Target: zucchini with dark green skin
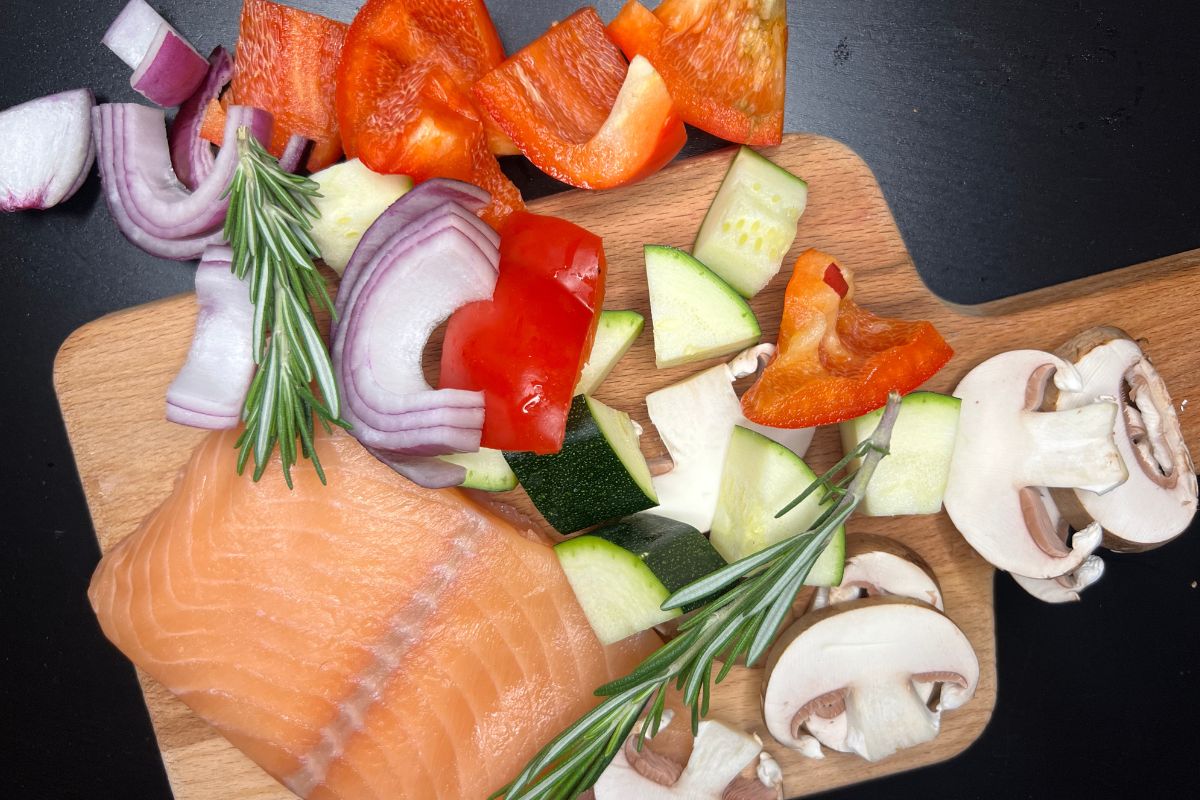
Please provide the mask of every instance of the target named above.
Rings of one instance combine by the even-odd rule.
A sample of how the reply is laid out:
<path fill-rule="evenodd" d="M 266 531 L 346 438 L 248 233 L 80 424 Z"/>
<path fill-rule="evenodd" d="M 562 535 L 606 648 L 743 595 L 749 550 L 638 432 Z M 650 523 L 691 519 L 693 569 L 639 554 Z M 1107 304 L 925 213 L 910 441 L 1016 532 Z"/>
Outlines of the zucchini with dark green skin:
<path fill-rule="evenodd" d="M 504 452 L 506 460 L 533 503 L 549 524 L 561 533 L 571 533 L 594 524 L 651 508 L 658 503 L 647 465 L 628 415 L 587 396 L 576 396 L 568 416 L 562 449 L 556 454 L 540 455 L 529 452 Z"/>
<path fill-rule="evenodd" d="M 591 625 L 602 642 L 609 644 L 673 618 L 702 604 L 664 611 L 660 606 L 671 593 L 725 566 L 725 561 L 701 532 L 685 523 L 651 514 L 637 514 L 558 544 L 555 549 L 565 573 Z"/>

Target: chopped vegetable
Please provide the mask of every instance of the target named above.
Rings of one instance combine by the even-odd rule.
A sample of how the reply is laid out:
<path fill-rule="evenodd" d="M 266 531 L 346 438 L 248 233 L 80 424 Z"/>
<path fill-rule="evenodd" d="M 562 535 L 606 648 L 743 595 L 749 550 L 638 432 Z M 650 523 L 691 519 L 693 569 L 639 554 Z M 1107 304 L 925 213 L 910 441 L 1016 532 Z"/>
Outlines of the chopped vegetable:
<path fill-rule="evenodd" d="M 320 215 L 314 222 L 310 233 L 325 263 L 340 274 L 344 269 L 364 233 L 385 210 L 412 188 L 412 179 L 401 175 L 382 175 L 369 170 L 357 158 L 328 167 L 311 176 L 321 195 L 313 200 Z"/>
<path fill-rule="evenodd" d="M 735 156 L 703 221 L 692 250 L 693 255 L 746 297 L 753 297 L 779 272 L 783 259 L 795 238 L 797 221 L 806 208 L 808 184 L 747 147 L 742 147 Z"/>
<path fill-rule="evenodd" d="M 0 112 L 0 211 L 50 208 L 72 197 L 86 179 L 95 158 L 92 117 L 94 98 L 90 90 L 78 89 L 31 100 Z"/>
<path fill-rule="evenodd" d="M 787 38 L 786 3 L 781 0 L 663 0 L 652 13 L 636 0 L 629 0 L 609 27 L 609 33 L 630 59 L 638 55 L 646 57 L 661 75 L 685 122 L 730 141 L 760 145 L 777 144 L 782 140 Z"/>
<path fill-rule="evenodd" d="M 865 516 L 882 516 L 934 514 L 941 510 L 953 453 L 961 402 L 958 398 L 931 392 L 913 392 L 904 398 L 893 434 L 889 456 L 879 467 L 860 508 Z M 839 424 L 844 452 L 850 452 L 869 436 L 882 412 L 876 411 Z"/>
<path fill-rule="evenodd" d="M 462 480 L 456 485 L 491 492 L 500 492 L 512 490 L 517 487 L 517 479 L 501 451 L 483 448 L 476 452 L 437 456 L 439 460 L 462 467 L 465 471 Z"/>
<path fill-rule="evenodd" d="M 491 299 L 460 308 L 449 320 L 443 344 L 439 385 L 444 388 L 483 392 L 485 406 L 482 444 L 491 448 L 549 454 L 561 449 L 574 390 L 595 333 L 604 294 L 606 263 L 601 239 L 582 228 L 559 218 L 521 212 L 511 218 L 500 240 L 500 276 Z"/>
<path fill-rule="evenodd" d="M 672 367 L 738 351 L 756 342 L 762 333 L 752 311 L 743 298 L 719 277 L 690 255 L 670 246 L 647 245 L 644 250 L 652 320 L 656 365 L 660 368 Z"/>
<path fill-rule="evenodd" d="M 586 6 L 552 27 L 545 34 L 481 78 L 473 90 L 486 111 L 536 167 L 559 180 L 580 188 L 601 189 L 629 184 L 654 173 L 673 158 L 686 141 L 686 132 L 662 79 L 646 59 L 634 58 L 628 68 L 620 51 L 608 37 L 596 10 Z"/>
<path fill-rule="evenodd" d="M 487 228 L 473 213 L 450 201 L 416 217 L 384 240 L 347 289 L 343 316 L 333 337 L 333 360 L 353 435 L 388 463 L 402 463 L 398 457 L 419 457 L 479 450 L 484 416 L 484 399 L 481 392 L 429 387 L 420 365 L 426 344 L 434 329 L 461 306 L 490 297 L 496 285 L 499 252 L 484 232 Z M 419 210 L 427 195 L 410 192 L 392 207 L 401 210 L 412 201 Z M 376 222 L 389 225 L 400 213 Z"/>
<path fill-rule="evenodd" d="M 163 110 L 136 104 L 100 104 L 93 113 L 93 124 L 97 145 L 97 161 L 106 202 L 117 226 L 130 241 L 153 255 L 181 260 L 198 259 L 209 244 L 223 244 L 226 240 L 222 229 L 230 203 L 227 191 L 239 164 L 238 147 L 224 148 L 214 162 L 212 171 L 190 192 L 180 186 L 172 170 Z M 228 116 L 226 135 L 233 138 L 243 126 L 255 140 L 269 137 L 271 116 L 256 109 L 233 105 Z"/>
<path fill-rule="evenodd" d="M 657 503 L 648 466 L 638 444 L 638 436 L 628 415 L 610 408 L 589 396 L 574 397 L 567 423 L 566 436 L 559 453 L 545 455 L 523 452 L 505 452 L 505 458 L 533 503 L 550 524 L 561 533 L 571 533 L 596 523 L 648 509 Z"/>
<path fill-rule="evenodd" d="M 814 493 L 780 517 L 775 516 L 796 493 L 796 487 L 807 486 L 818 478 L 803 460 L 785 447 L 752 430 L 735 426 L 726 454 L 717 504 L 712 524 L 711 541 L 724 558 L 731 563 L 747 557 L 809 528 L 834 503 L 834 497 L 821 502 L 821 497 Z M 839 527 L 806 578 L 805 585 L 831 586 L 840 583 L 844 562 L 845 536 L 844 528 Z"/>
<path fill-rule="evenodd" d="M 679 616 L 685 609 L 662 610 L 662 604 L 671 593 L 724 566 L 725 562 L 701 533 L 689 525 L 652 514 L 637 514 L 556 545 L 555 551 L 580 605 L 601 642 L 608 645 Z"/>
<path fill-rule="evenodd" d="M 194 334 L 186 362 L 166 392 L 166 419 L 180 424 L 209 429 L 235 428 L 240 422 L 243 405 L 255 368 L 252 344 L 254 305 L 251 301 L 248 286 L 231 271 L 233 253 L 229 247 L 214 245 L 206 249 L 196 271 L 195 290 L 199 310 Z"/>
<path fill-rule="evenodd" d="M 909 393 L 938 371 L 954 353 L 932 324 L 879 318 L 854 303 L 852 274 L 825 253 L 811 249 L 799 256 L 787 287 L 777 352 L 758 380 L 742 397 L 743 411 L 749 420 L 776 427 L 811 427 L 844 421 L 882 407 L 890 391 Z"/>
<path fill-rule="evenodd" d="M 190 189 L 195 189 L 213 169 L 215 159 L 211 145 L 202 135 L 205 111 L 210 102 L 214 104 L 233 73 L 233 61 L 223 47 L 217 46 L 210 55 L 207 75 L 195 92 L 181 105 L 170 126 L 169 137 L 171 160 L 174 171 L 180 182 Z M 221 123 L 223 129 L 225 113 L 222 108 Z M 224 130 L 218 130 L 218 142 Z"/>
<path fill-rule="evenodd" d="M 573 394 L 593 394 L 628 351 L 644 328 L 644 318 L 640 313 L 629 310 L 604 310 L 600 315 L 593 342 Z"/>
<path fill-rule="evenodd" d="M 266 0 L 244 0 L 232 84 L 224 101 L 263 109 L 274 115 L 275 125 L 267 150 L 274 155 L 281 156 L 291 136 L 298 134 L 314 142 L 306 163 L 308 171 L 317 171 L 336 162 L 343 154 L 332 88 L 348 25 L 316 14 Z"/>
<path fill-rule="evenodd" d="M 131 87 L 156 104 L 166 107 L 177 106 L 193 94 L 208 72 L 208 62 L 169 24 L 150 6 L 143 0 L 130 0 L 110 26 L 102 40 L 104 44 L 133 70 L 130 81 Z"/>
<path fill-rule="evenodd" d="M 519 192 L 501 170 L 492 152 L 512 152 L 498 146 L 494 123 L 475 106 L 469 86 L 503 59 L 503 51 L 485 6 L 478 0 L 370 0 L 357 14 L 348 35 L 337 77 L 337 108 L 347 154 L 377 172 L 411 175 L 417 181 L 438 176 L 471 182 L 489 192 L 493 202 L 483 215 L 497 229 L 512 211 L 523 207 Z"/>
<path fill-rule="evenodd" d="M 728 364 L 720 364 L 648 395 L 646 401 L 648 413 L 671 457 L 673 469 L 652 479 L 660 502 L 654 513 L 684 522 L 706 532 L 711 529 L 730 440 L 735 426 L 749 427 L 802 455 L 811 440 L 811 429 L 775 429 L 756 425 L 745 419 L 732 384 L 734 380 L 754 371 L 758 350 L 772 350 L 771 345 L 760 345 L 740 355 Z"/>

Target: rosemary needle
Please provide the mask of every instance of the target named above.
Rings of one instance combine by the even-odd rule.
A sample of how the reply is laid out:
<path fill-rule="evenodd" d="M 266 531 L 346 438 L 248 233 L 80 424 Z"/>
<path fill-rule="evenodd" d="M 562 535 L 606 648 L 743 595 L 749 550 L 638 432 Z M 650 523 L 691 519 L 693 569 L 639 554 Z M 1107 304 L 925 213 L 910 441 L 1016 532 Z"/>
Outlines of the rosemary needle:
<path fill-rule="evenodd" d="M 604 700 L 547 744 L 512 782 L 495 793 L 488 800 L 570 800 L 591 786 L 623 745 L 644 709 L 649 706 L 637 745 L 657 733 L 662 723 L 666 696 L 673 682 L 690 708 L 693 733 L 708 710 L 713 668 L 718 657 L 725 662 L 714 682 L 720 683 L 743 654 L 749 667 L 768 651 L 806 576 L 838 528 L 857 507 L 876 466 L 887 453 L 892 429 L 899 412 L 899 394 L 891 393 L 880 422 L 873 435 L 779 512 L 779 516 L 819 489 L 837 499 L 806 530 L 725 567 L 675 592 L 662 604 L 664 609 L 679 608 L 707 598 L 707 602 L 680 626 L 678 635 L 649 656 L 632 673 L 595 690 Z M 862 465 L 850 475 L 837 477 L 855 457 L 862 457 Z"/>
<path fill-rule="evenodd" d="M 257 481 L 262 476 L 277 445 L 286 484 L 292 488 L 291 468 L 301 456 L 310 459 L 322 483 L 326 480 L 313 444 L 314 417 L 329 431 L 331 425 L 349 427 L 340 417 L 340 402 L 329 353 L 316 325 L 313 303 L 334 314 L 325 281 L 312 262 L 320 254 L 309 233 L 312 219 L 320 215 L 311 200 L 319 195 L 316 182 L 284 171 L 243 125 L 237 132 L 238 165 L 227 193 L 230 202 L 223 232 L 233 251 L 232 270 L 239 279 L 248 280 L 253 308 L 253 357 L 258 366 L 241 413 L 246 427 L 237 441 L 239 475 L 253 453 L 255 466 L 252 477 Z"/>

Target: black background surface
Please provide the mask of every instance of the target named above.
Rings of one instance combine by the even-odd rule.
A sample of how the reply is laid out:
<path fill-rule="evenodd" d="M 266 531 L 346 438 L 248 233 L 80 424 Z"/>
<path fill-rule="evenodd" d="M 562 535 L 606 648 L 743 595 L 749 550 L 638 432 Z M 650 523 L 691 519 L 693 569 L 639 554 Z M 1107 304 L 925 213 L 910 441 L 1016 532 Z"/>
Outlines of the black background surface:
<path fill-rule="evenodd" d="M 935 293 L 959 303 L 978 302 L 1200 246 L 1200 154 L 1198 22 L 1193 0 L 1138 3 L 1115 0 L 809 0 L 791 3 L 786 130 L 816 131 L 849 142 L 876 171 L 918 268 Z M 94 176 L 74 199 L 53 212 L 0 215 L 0 347 L 1 403 L 9 437 L 0 466 L 0 620 L 0 719 L 8 796 L 23 798 L 166 798 L 169 792 L 133 670 L 100 636 L 83 594 L 98 553 L 51 387 L 53 353 L 71 330 L 101 314 L 191 289 L 192 267 L 154 259 L 127 244 L 109 221 Z M 966 754 L 947 764 L 830 794 L 834 797 L 1069 798 L 1194 794 L 1196 787 L 1196 667 L 1200 657 L 1200 538 L 1193 534 L 1158 551 L 1138 556 L 1105 556 L 1110 572 L 1076 607 L 1051 607 L 1025 596 L 1006 576 L 996 579 L 1000 699 L 989 729 Z M 4 0 L 0 7 L 0 108 L 60 89 L 91 85 L 103 100 L 132 101 L 127 69 L 98 42 L 122 1 Z M 159 0 L 155 5 L 203 51 L 236 40 L 238 0 Z M 510 51 L 574 9 L 577 0 L 492 0 L 492 14 Z M 357 0 L 299 0 L 298 5 L 349 20 Z M 512 171 L 531 198 L 557 187 L 516 164 Z M 701 152 L 719 143 L 696 132 L 685 153 Z M 1179 336 L 1195 337 L 1195 321 L 1180 320 Z M 618 2 L 597 3 L 606 20 L 616 13 Z"/>

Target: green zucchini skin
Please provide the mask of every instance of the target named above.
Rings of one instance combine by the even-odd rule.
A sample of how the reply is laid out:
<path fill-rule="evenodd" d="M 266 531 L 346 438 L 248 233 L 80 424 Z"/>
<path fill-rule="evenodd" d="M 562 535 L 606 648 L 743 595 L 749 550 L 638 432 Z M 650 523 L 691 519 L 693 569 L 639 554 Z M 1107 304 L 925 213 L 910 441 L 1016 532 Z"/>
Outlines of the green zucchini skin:
<path fill-rule="evenodd" d="M 637 514 L 594 530 L 589 535 L 601 538 L 634 554 L 641 559 L 660 581 L 669 593 L 673 593 L 687 585 L 725 566 L 726 562 L 701 532 L 691 525 L 654 514 Z M 685 613 L 704 604 L 702 600 L 682 608 Z"/>
<path fill-rule="evenodd" d="M 574 398 L 568 415 L 563 447 L 558 454 L 540 455 L 529 452 L 505 452 L 504 457 L 533 503 L 549 524 L 561 533 L 568 534 L 598 523 L 642 511 L 657 505 L 657 498 L 643 489 L 626 468 L 589 410 L 587 396 L 581 395 Z"/>

